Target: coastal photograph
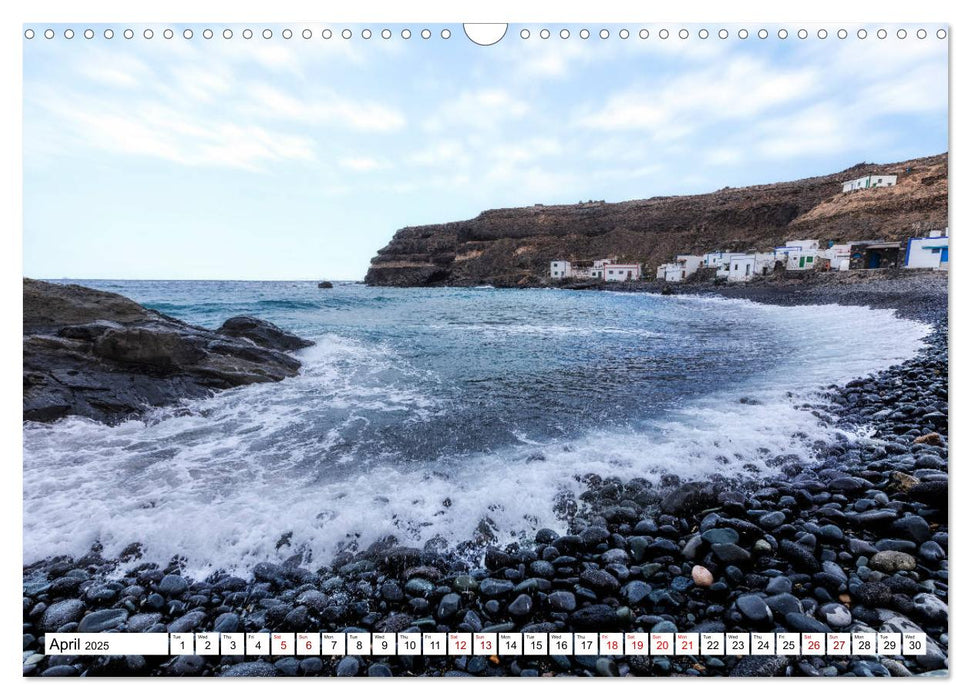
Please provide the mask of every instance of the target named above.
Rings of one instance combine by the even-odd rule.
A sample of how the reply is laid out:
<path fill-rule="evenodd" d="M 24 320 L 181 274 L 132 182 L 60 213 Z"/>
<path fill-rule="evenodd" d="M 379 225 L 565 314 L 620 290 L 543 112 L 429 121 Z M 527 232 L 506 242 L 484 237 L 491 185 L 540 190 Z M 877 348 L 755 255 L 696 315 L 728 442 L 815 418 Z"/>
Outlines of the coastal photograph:
<path fill-rule="evenodd" d="M 165 676 L 258 677 L 946 677 L 949 672 L 948 519 L 949 27 L 942 24 L 290 24 L 30 24 L 23 27 L 23 676 L 28 677 Z M 58 640 L 161 638 L 165 651 L 93 653 Z"/>

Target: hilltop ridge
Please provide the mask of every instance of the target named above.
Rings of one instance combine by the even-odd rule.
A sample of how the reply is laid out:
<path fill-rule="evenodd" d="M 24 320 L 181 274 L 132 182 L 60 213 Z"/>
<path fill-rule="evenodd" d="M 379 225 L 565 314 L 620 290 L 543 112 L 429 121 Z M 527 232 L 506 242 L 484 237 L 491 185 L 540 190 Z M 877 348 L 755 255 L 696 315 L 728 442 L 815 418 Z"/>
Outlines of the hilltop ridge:
<path fill-rule="evenodd" d="M 364 282 L 377 286 L 463 286 L 489 284 L 496 286 L 528 286 L 541 283 L 552 259 L 590 259 L 612 257 L 645 264 L 645 277 L 653 277 L 653 268 L 679 254 L 698 254 L 712 250 L 770 249 L 788 239 L 809 237 L 837 241 L 878 238 L 901 241 L 916 231 L 947 226 L 948 196 L 948 153 L 889 164 L 860 163 L 838 173 L 785 182 L 718 190 L 702 195 L 664 196 L 615 203 L 595 202 L 486 210 L 471 220 L 401 228 L 372 260 Z M 873 172 L 898 175 L 896 186 L 843 193 L 841 183 Z"/>

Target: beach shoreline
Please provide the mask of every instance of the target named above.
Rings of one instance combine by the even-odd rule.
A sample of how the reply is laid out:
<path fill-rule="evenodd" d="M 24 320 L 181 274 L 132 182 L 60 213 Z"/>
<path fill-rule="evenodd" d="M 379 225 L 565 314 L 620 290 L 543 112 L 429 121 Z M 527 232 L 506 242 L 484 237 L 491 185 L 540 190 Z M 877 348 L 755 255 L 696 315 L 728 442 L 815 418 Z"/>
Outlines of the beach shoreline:
<path fill-rule="evenodd" d="M 571 523 L 569 532 L 538 531 L 531 546 L 491 547 L 489 528 L 463 553 L 431 540 L 422 550 L 383 540 L 361 552 L 339 555 L 330 566 L 311 572 L 295 562 L 257 565 L 247 578 L 216 573 L 199 582 L 183 576 L 179 561 L 156 565 L 139 561 L 134 550 L 118 562 L 104 561 L 97 551 L 77 559 L 62 557 L 24 567 L 24 675 L 648 675 L 903 675 L 947 672 L 947 276 L 927 274 L 732 285 L 609 285 L 614 291 L 716 295 L 784 306 L 833 303 L 895 309 L 899 315 L 934 325 L 918 356 L 877 375 L 830 388 L 828 405 L 820 408 L 820 420 L 832 420 L 852 431 L 866 424 L 873 432 L 871 438 L 821 446 L 818 464 L 783 466 L 781 477 L 710 485 L 667 479 L 660 491 L 638 482 L 585 475 L 586 491 L 574 502 L 561 504 Z M 781 657 L 502 657 L 497 663 L 482 657 L 325 657 L 246 660 L 239 657 L 37 657 L 44 631 L 348 631 L 772 631 L 853 631 L 863 626 L 873 630 L 927 631 L 930 652 L 925 656 L 888 659 Z"/>

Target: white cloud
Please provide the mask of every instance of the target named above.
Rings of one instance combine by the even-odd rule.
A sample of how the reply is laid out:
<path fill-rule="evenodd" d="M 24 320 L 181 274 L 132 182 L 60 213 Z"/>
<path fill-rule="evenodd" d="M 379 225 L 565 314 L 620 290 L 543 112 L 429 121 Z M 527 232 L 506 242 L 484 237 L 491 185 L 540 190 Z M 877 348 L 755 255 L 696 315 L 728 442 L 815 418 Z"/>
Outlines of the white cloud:
<path fill-rule="evenodd" d="M 347 157 L 339 159 L 338 164 L 343 168 L 358 172 L 368 172 L 387 169 L 391 166 L 385 161 L 366 156 L 358 156 L 356 157 Z"/>
<path fill-rule="evenodd" d="M 445 139 L 443 140 L 436 140 L 427 147 L 410 155 L 407 160 L 410 164 L 429 167 L 452 167 L 470 164 L 471 158 L 465 145 L 457 139 Z"/>
<path fill-rule="evenodd" d="M 449 128 L 469 128 L 481 130 L 495 130 L 504 122 L 523 118 L 531 111 L 527 102 L 515 97 L 502 88 L 490 88 L 464 92 L 455 97 L 450 97 L 441 103 L 425 123 L 425 129 L 434 132 L 439 132 Z"/>
<path fill-rule="evenodd" d="M 173 83 L 171 88 L 166 92 L 175 100 L 187 98 L 191 100 L 203 102 L 212 102 L 222 99 L 232 91 L 234 82 L 233 73 L 225 67 L 219 66 L 212 66 L 205 68 L 185 66 L 177 66 L 172 71 Z"/>
<path fill-rule="evenodd" d="M 744 161 L 744 153 L 742 149 L 731 147 L 719 147 L 709 150 L 705 155 L 705 161 L 710 165 L 720 166 L 727 165 L 735 165 Z"/>
<path fill-rule="evenodd" d="M 310 124 L 340 126 L 361 131 L 385 132 L 398 130 L 405 125 L 405 118 L 398 110 L 376 102 L 350 99 L 329 91 L 320 93 L 312 98 L 297 97 L 278 88 L 264 83 L 251 86 L 242 105 L 242 112 L 263 118 L 288 120 Z"/>
<path fill-rule="evenodd" d="M 143 61 L 122 52 L 108 52 L 100 50 L 94 50 L 77 63 L 77 69 L 80 74 L 89 80 L 102 85 L 118 88 L 136 88 L 143 85 L 153 78 L 153 72 Z"/>
<path fill-rule="evenodd" d="M 606 130 L 661 130 L 667 139 L 676 139 L 702 127 L 724 120 L 755 117 L 780 106 L 805 99 L 818 89 L 818 81 L 814 70 L 809 68 L 783 69 L 749 57 L 739 57 L 714 67 L 682 73 L 664 81 L 657 79 L 654 83 L 611 95 L 602 106 L 579 117 L 578 124 L 585 127 Z"/>
<path fill-rule="evenodd" d="M 487 146 L 491 156 L 497 160 L 514 164 L 529 162 L 561 155 L 563 151 L 563 147 L 558 140 L 547 137 L 537 137 L 523 140 L 519 142 L 491 145 Z"/>
<path fill-rule="evenodd" d="M 161 102 L 143 101 L 131 105 L 92 98 L 86 95 L 46 93 L 38 98 L 37 104 L 47 116 L 53 116 L 74 139 L 73 148 L 92 148 L 128 155 L 153 157 L 185 165 L 230 167 L 251 170 L 262 170 L 267 163 L 287 160 L 310 161 L 315 159 L 313 142 L 305 137 L 271 130 L 256 125 L 186 113 Z"/>

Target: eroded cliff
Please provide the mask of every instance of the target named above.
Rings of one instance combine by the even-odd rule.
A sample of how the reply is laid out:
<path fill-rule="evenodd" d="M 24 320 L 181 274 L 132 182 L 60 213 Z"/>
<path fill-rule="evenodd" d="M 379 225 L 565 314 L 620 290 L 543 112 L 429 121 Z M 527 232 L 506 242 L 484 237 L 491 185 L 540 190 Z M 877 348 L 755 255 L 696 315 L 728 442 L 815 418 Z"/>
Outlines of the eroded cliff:
<path fill-rule="evenodd" d="M 879 238 L 901 240 L 919 231 L 947 226 L 947 153 L 930 157 L 889 164 L 860 164 L 835 174 L 788 182 L 721 190 L 703 195 L 663 197 L 615 203 L 592 202 L 579 204 L 488 210 L 468 221 L 401 228 L 372 261 L 365 280 L 370 285 L 389 286 L 477 285 L 524 286 L 540 283 L 546 276 L 552 259 L 591 259 L 609 257 L 644 264 L 646 276 L 652 276 L 654 267 L 678 254 L 698 254 L 713 250 L 770 249 L 788 239 L 808 237 L 839 241 Z M 897 174 L 899 183 L 894 187 L 842 193 L 842 182 L 872 173 Z"/>

